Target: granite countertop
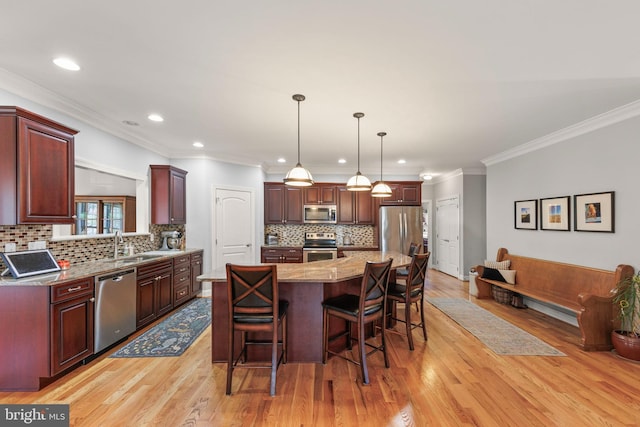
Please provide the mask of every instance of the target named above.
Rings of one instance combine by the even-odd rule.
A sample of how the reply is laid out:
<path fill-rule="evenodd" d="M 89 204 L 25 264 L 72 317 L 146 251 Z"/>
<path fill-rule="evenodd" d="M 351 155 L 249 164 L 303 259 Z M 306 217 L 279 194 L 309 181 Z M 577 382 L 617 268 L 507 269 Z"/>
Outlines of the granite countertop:
<path fill-rule="evenodd" d="M 289 263 L 277 264 L 278 282 L 339 282 L 362 276 L 367 261 L 378 262 L 393 258 L 392 268 L 407 267 L 411 262 L 412 258 L 403 254 L 395 252 L 365 251 L 344 251 L 345 257 L 332 260 L 326 260 L 307 263 Z M 198 281 L 226 281 L 226 267 L 222 266 L 212 271 L 206 272 L 198 277 Z"/>
<path fill-rule="evenodd" d="M 121 270 L 140 266 L 146 264 L 176 257 L 185 254 L 190 254 L 202 250 L 202 249 L 189 248 L 184 250 L 154 251 L 150 251 L 136 254 L 132 256 L 124 256 L 120 257 L 116 260 L 109 258 L 71 265 L 69 269 L 47 274 L 31 276 L 18 279 L 7 276 L 0 278 L 0 286 L 49 286 L 69 281 L 90 277 Z"/>

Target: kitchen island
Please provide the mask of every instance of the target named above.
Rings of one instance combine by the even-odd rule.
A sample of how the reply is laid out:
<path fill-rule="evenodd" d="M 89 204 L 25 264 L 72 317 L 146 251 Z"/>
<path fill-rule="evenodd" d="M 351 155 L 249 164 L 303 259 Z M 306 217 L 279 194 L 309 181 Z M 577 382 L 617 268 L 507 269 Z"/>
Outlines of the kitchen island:
<path fill-rule="evenodd" d="M 322 300 L 345 293 L 358 294 L 367 261 L 378 262 L 393 258 L 392 269 L 392 277 L 396 268 L 409 266 L 411 257 L 395 252 L 361 251 L 346 251 L 343 258 L 306 263 L 288 264 L 277 264 L 277 270 L 280 298 L 289 301 L 288 318 L 288 339 L 289 343 L 287 357 L 289 362 L 322 362 Z M 198 276 L 198 280 L 212 282 L 212 362 L 226 362 L 228 345 L 228 303 L 225 265 Z M 345 328 L 344 320 L 332 319 L 330 333 L 337 332 Z M 346 343 L 338 340 L 335 344 L 344 347 Z M 249 357 L 262 358 L 261 355 L 254 354 Z M 239 352 L 240 340 L 236 340 Z"/>

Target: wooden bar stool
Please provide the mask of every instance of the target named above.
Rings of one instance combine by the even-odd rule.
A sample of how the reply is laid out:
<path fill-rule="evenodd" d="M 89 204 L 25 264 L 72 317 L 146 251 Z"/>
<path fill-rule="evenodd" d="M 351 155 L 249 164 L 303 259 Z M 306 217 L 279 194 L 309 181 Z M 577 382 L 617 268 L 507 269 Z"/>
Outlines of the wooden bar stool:
<path fill-rule="evenodd" d="M 288 301 L 278 300 L 278 286 L 276 265 L 243 266 L 226 263 L 228 296 L 229 320 L 228 343 L 228 360 L 226 390 L 227 395 L 231 395 L 232 375 L 235 368 L 271 368 L 270 395 L 274 397 L 276 389 L 276 372 L 281 362 L 286 364 L 287 346 L 287 316 Z M 271 363 L 267 365 L 258 363 L 246 363 L 247 345 L 271 345 Z M 247 339 L 247 332 L 266 332 L 271 334 L 271 340 Z M 234 358 L 234 340 L 236 331 L 241 331 L 241 351 L 237 358 Z M 278 331 L 281 327 L 281 339 L 278 338 Z M 237 365 L 241 358 L 244 364 Z M 280 345 L 281 350 L 278 356 L 278 349 Z"/>
<path fill-rule="evenodd" d="M 404 319 L 393 316 L 391 311 L 387 315 L 390 319 L 405 323 L 406 327 L 406 333 L 410 350 L 414 350 L 412 330 L 416 328 L 422 328 L 424 339 L 427 340 L 427 332 L 424 317 L 424 286 L 426 278 L 426 273 L 430 252 L 423 254 L 415 254 L 409 267 L 408 271 L 408 275 L 404 283 L 393 283 L 389 285 L 387 299 L 396 303 L 404 303 Z M 420 304 L 419 310 L 421 321 L 418 323 L 412 323 L 411 318 L 411 306 L 413 303 Z M 397 331 L 389 330 L 398 333 Z"/>
<path fill-rule="evenodd" d="M 383 351 L 385 367 L 389 368 L 389 363 L 386 348 L 384 327 L 381 336 L 382 344 L 378 346 L 365 342 L 365 326 L 380 319 L 384 319 L 386 315 L 386 297 L 392 259 L 379 263 L 367 262 L 361 284 L 359 295 L 346 294 L 331 298 L 323 301 L 323 364 L 325 364 L 329 353 L 340 357 L 361 367 L 362 378 L 364 384 L 369 384 L 369 380 L 366 357 L 377 351 Z M 329 342 L 347 335 L 347 348 L 352 349 L 352 341 L 357 341 L 359 346 L 359 360 L 351 359 L 329 349 Z M 330 315 L 347 321 L 347 331 L 329 338 L 329 323 Z M 358 338 L 351 337 L 352 322 L 356 324 Z M 373 349 L 366 354 L 367 346 Z"/>

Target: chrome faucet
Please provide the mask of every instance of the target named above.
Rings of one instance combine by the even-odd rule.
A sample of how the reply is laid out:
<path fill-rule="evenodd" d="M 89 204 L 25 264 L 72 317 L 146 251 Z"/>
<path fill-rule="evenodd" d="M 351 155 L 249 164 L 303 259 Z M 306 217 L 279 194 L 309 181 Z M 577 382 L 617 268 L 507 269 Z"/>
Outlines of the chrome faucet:
<path fill-rule="evenodd" d="M 119 254 L 119 250 L 118 249 L 119 245 L 124 243 L 124 241 L 121 233 L 120 230 L 116 230 L 114 236 L 114 259 L 117 259 Z"/>

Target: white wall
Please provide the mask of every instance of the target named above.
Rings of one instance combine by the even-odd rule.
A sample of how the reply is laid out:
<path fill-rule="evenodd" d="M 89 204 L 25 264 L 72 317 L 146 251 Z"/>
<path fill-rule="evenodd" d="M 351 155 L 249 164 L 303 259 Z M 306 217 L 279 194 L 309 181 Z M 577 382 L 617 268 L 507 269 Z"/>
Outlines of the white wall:
<path fill-rule="evenodd" d="M 75 156 L 80 159 L 128 172 L 134 175 L 146 176 L 149 164 L 167 164 L 167 158 L 105 132 L 75 118 L 4 90 L 0 89 L 0 105 L 7 105 L 16 106 L 44 116 L 78 131 L 74 139 L 75 143 Z"/>
<path fill-rule="evenodd" d="M 255 193 L 255 218 L 256 240 L 254 246 L 256 250 L 256 262 L 259 262 L 259 249 L 264 239 L 264 224 L 263 209 L 264 205 L 263 190 L 264 174 L 260 168 L 226 163 L 209 159 L 173 159 L 170 164 L 188 171 L 187 180 L 187 220 L 186 231 L 188 247 L 204 248 L 205 252 L 204 270 L 210 269 L 214 264 L 214 257 L 213 226 L 212 222 L 214 217 L 212 210 L 213 206 L 212 191 L 213 186 L 228 186 L 236 188 L 242 188 L 253 189 Z"/>
<path fill-rule="evenodd" d="M 486 253 L 486 175 L 464 175 L 463 180 L 463 192 L 461 200 L 462 232 L 462 245 L 463 261 L 461 266 L 463 274 L 467 276 L 471 267 L 480 264 L 487 258 Z"/>
<path fill-rule="evenodd" d="M 499 247 L 503 247 L 516 254 L 611 270 L 621 263 L 633 265 L 637 269 L 640 265 L 640 254 L 635 246 L 637 240 L 640 236 L 640 199 L 637 170 L 640 159 L 640 118 L 635 117 L 524 155 L 487 166 L 487 257 L 493 259 Z M 514 225 L 514 201 L 601 192 L 615 190 L 615 233 L 515 230 Z M 572 199 L 571 229 L 573 230 L 573 203 Z"/>

